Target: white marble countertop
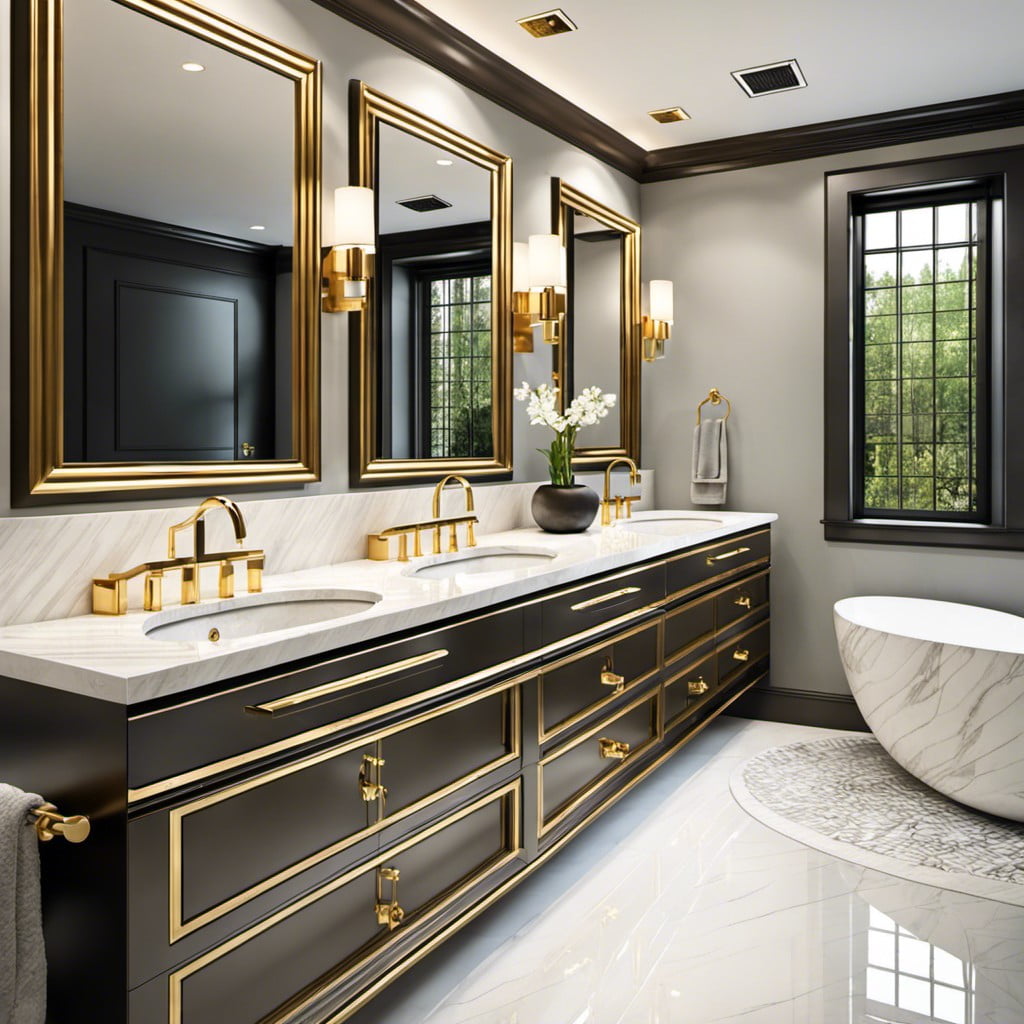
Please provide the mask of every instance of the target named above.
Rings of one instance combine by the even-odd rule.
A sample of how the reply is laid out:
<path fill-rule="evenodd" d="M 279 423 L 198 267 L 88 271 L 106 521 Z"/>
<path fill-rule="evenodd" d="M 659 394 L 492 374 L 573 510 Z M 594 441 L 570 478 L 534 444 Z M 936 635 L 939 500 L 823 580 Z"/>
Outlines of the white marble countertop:
<path fill-rule="evenodd" d="M 163 621 L 194 613 L 195 605 L 183 610 L 167 601 L 163 613 L 132 611 L 123 616 L 87 615 L 0 628 L 0 674 L 106 700 L 131 705 L 369 640 L 385 641 L 392 633 L 436 622 L 682 550 L 775 521 L 775 513 L 689 512 L 694 518 L 713 517 L 722 524 L 676 537 L 631 532 L 628 519 L 606 529 L 596 526 L 581 535 L 552 535 L 532 527 L 479 536 L 475 554 L 492 547 L 555 552 L 555 557 L 541 566 L 474 574 L 462 573 L 446 579 L 425 579 L 407 575 L 414 568 L 437 559 L 429 555 L 406 563 L 360 560 L 264 577 L 264 592 L 343 589 L 382 595 L 377 604 L 352 616 L 217 643 L 158 640 L 145 634 L 156 614 Z M 205 593 L 215 592 L 215 567 L 203 581 Z M 176 591 L 174 576 L 165 581 L 165 597 Z M 203 601 L 203 611 L 234 602 Z M 658 512 L 637 513 L 635 522 L 657 516 Z"/>

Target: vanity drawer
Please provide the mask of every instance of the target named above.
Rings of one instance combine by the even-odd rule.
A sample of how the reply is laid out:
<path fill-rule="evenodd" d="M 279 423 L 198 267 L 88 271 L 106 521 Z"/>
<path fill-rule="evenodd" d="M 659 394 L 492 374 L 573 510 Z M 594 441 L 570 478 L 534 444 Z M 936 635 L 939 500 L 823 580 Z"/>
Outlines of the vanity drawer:
<path fill-rule="evenodd" d="M 142 816 L 131 822 L 129 875 L 131 895 L 132 981 L 135 985 L 258 918 L 264 912 L 359 860 L 375 855 L 382 831 L 421 811 L 437 814 L 438 801 L 452 792 L 463 802 L 472 795 L 471 783 L 504 767 L 519 764 L 520 692 L 516 684 L 417 716 L 409 722 L 281 766 L 170 809 Z"/>
<path fill-rule="evenodd" d="M 366 865 L 330 881 L 163 978 L 158 978 L 133 994 L 132 1020 L 165 1020 L 172 1024 L 251 1024 L 278 1017 L 284 1004 L 293 1012 L 321 986 L 341 982 L 369 958 L 410 937 L 472 887 L 517 857 L 520 850 L 520 783 L 516 781 L 449 816 L 442 825 L 379 855 Z"/>
<path fill-rule="evenodd" d="M 538 739 L 542 743 L 572 726 L 586 716 L 611 703 L 652 676 L 659 668 L 658 620 L 619 635 L 612 642 L 596 645 L 544 669 L 539 678 Z"/>
<path fill-rule="evenodd" d="M 725 687 L 768 655 L 770 647 L 770 620 L 765 620 L 734 638 L 717 651 L 719 686 Z"/>
<path fill-rule="evenodd" d="M 321 660 L 318 664 L 254 678 L 228 690 L 129 718 L 129 798 L 132 803 L 184 785 L 193 784 L 309 743 L 328 742 L 331 736 L 358 729 L 360 724 L 458 689 L 465 677 L 500 665 L 523 654 L 523 612 L 517 607 L 388 644 Z"/>
<path fill-rule="evenodd" d="M 718 652 L 713 652 L 702 659 L 690 665 L 665 683 L 664 694 L 664 713 L 665 731 L 669 729 L 679 720 L 714 693 L 718 686 Z"/>
<path fill-rule="evenodd" d="M 718 595 L 716 599 L 716 613 L 718 630 L 723 630 L 732 623 L 761 608 L 769 602 L 769 573 L 765 571 L 732 586 Z"/>
<path fill-rule="evenodd" d="M 664 662 L 668 665 L 685 656 L 696 647 L 713 639 L 715 628 L 715 614 L 716 606 L 714 596 L 709 596 L 689 603 L 666 613 L 664 631 Z"/>
<path fill-rule="evenodd" d="M 542 759 L 538 765 L 538 833 L 541 837 L 572 811 L 604 782 L 638 757 L 660 738 L 659 707 L 660 690 L 656 689 L 632 702 L 628 706 Z"/>
<path fill-rule="evenodd" d="M 541 645 L 544 646 L 596 627 L 628 613 L 658 602 L 664 598 L 664 562 L 652 566 L 605 578 L 599 582 L 587 584 L 553 595 L 541 603 Z"/>
<path fill-rule="evenodd" d="M 770 558 L 770 532 L 767 528 L 755 533 L 727 538 L 721 542 L 686 553 L 667 562 L 667 594 L 677 595 L 700 587 L 708 582 L 727 579 L 749 570 L 753 566 L 767 563 Z"/>

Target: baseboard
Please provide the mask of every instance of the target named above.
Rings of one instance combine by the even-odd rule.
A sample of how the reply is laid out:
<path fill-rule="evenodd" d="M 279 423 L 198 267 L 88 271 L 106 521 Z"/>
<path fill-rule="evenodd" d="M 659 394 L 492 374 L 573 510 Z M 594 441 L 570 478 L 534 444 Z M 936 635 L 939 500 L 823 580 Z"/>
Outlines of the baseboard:
<path fill-rule="evenodd" d="M 738 699 L 727 713 L 734 717 L 819 727 L 857 731 L 870 731 L 852 696 L 789 688 L 775 688 L 768 686 L 766 680 Z"/>

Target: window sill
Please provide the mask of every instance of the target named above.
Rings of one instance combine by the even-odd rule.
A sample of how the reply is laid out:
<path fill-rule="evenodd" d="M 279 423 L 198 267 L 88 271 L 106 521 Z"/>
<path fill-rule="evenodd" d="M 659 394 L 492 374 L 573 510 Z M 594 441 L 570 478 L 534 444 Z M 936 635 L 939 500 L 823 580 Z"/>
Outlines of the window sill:
<path fill-rule="evenodd" d="M 973 523 L 929 523 L 917 521 L 853 520 L 827 520 L 822 520 L 825 540 L 832 541 L 913 546 L 948 547 L 996 550 L 1024 550 L 1024 529 L 1011 528 Z"/>

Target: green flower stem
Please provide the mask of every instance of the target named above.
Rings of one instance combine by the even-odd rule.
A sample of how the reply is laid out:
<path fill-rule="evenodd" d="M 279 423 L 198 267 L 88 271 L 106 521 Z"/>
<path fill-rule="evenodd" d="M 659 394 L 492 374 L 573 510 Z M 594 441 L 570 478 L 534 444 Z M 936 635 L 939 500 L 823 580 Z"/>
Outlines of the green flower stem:
<path fill-rule="evenodd" d="M 550 448 L 540 450 L 547 458 L 549 466 L 549 473 L 552 485 L 566 487 L 571 486 L 574 482 L 572 463 L 577 427 L 568 426 L 563 432 L 556 434 Z"/>

